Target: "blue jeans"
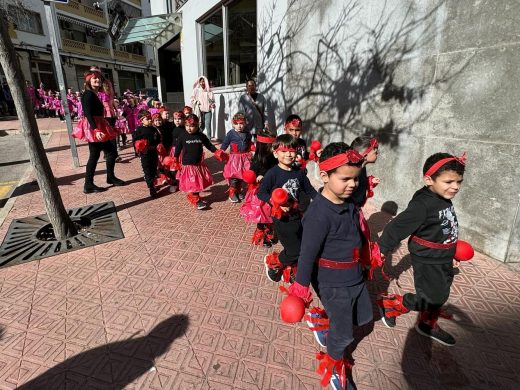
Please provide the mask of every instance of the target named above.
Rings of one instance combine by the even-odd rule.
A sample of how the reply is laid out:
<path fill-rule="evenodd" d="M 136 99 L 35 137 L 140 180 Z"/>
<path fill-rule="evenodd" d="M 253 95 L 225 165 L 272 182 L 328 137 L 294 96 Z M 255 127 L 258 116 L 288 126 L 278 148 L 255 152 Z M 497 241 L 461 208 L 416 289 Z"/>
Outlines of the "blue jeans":
<path fill-rule="evenodd" d="M 206 130 L 206 134 L 210 139 L 214 136 L 212 133 L 212 112 L 210 111 L 208 112 L 201 112 L 201 122 L 200 127 L 201 131 L 202 131 Z"/>

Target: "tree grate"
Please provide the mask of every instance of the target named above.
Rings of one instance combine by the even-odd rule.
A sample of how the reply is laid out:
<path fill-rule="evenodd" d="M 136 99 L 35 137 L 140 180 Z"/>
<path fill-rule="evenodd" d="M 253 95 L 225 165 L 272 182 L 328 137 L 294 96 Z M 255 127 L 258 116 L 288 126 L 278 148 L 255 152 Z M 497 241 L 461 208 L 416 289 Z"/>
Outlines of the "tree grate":
<path fill-rule="evenodd" d="M 13 220 L 0 248 L 0 268 L 24 263 L 112 241 L 124 238 L 114 202 L 105 202 L 71 209 L 67 211 L 76 226 L 79 234 L 64 240 L 54 240 L 54 233 L 47 214 Z"/>

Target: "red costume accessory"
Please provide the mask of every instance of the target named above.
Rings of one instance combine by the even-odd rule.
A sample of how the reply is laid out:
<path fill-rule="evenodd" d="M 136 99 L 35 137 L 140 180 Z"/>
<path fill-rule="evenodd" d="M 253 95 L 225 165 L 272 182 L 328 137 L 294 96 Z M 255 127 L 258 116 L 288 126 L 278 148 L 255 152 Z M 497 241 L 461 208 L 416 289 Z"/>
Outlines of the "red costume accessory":
<path fill-rule="evenodd" d="M 378 142 L 376 138 L 371 138 L 369 142 L 370 142 L 368 147 L 362 154 L 363 157 L 365 157 L 374 149 L 378 148 Z"/>
<path fill-rule="evenodd" d="M 281 318 L 284 322 L 291 323 L 295 323 L 299 322 L 303 319 L 305 312 L 305 303 L 303 299 L 296 295 L 290 294 L 289 290 L 282 286 L 278 288 L 284 293 L 288 294 L 282 301 L 280 305 L 280 312 Z"/>
<path fill-rule="evenodd" d="M 148 149 L 148 141 L 144 139 L 140 139 L 135 142 L 135 149 L 138 154 L 140 154 L 144 152 Z"/>
<path fill-rule="evenodd" d="M 379 246 L 377 243 L 371 241 L 371 234 L 369 226 L 361 208 L 358 209 L 359 215 L 359 219 L 360 229 L 365 240 L 365 242 L 362 247 L 360 257 L 363 268 L 368 271 L 367 276 L 367 280 L 373 280 L 375 269 L 380 267 L 383 279 L 387 281 L 391 279 L 384 272 L 383 268 L 385 260 L 383 255 L 381 254 Z"/>
<path fill-rule="evenodd" d="M 176 118 L 185 119 L 185 114 L 181 111 L 177 111 L 173 113 L 173 117 Z"/>
<path fill-rule="evenodd" d="M 442 166 L 451 161 L 457 161 L 461 164 L 465 166 L 466 160 L 467 160 L 466 153 L 462 153 L 464 154 L 459 157 L 450 157 L 442 159 L 438 161 L 430 167 L 424 175 L 425 176 L 430 176 L 430 177 L 442 167 Z"/>
<path fill-rule="evenodd" d="M 166 149 L 162 143 L 159 143 L 156 148 L 159 155 L 162 156 L 167 156 L 168 154 L 167 150 Z"/>
<path fill-rule="evenodd" d="M 171 170 L 179 171 L 181 169 L 181 165 L 178 159 L 174 158 L 172 163 L 170 167 Z"/>
<path fill-rule="evenodd" d="M 189 116 L 188 116 L 185 121 L 186 125 L 197 125 L 199 124 L 199 120 L 197 116 L 193 115 Z"/>
<path fill-rule="evenodd" d="M 309 305 L 313 299 L 312 292 L 311 292 L 309 287 L 308 286 L 306 287 L 296 282 L 295 282 L 289 286 L 288 292 L 291 296 L 292 295 L 302 298 L 308 308 Z"/>
<path fill-rule="evenodd" d="M 309 326 L 310 331 L 328 331 L 329 327 L 329 319 L 327 314 L 325 310 L 315 306 L 310 309 L 309 314 L 304 315 L 304 320 L 316 326 Z M 317 314 L 317 317 L 311 315 L 313 314 Z"/>
<path fill-rule="evenodd" d="M 280 146 L 274 151 L 278 152 L 282 151 L 291 152 L 296 152 L 296 149 L 294 148 L 284 146 Z"/>
<path fill-rule="evenodd" d="M 170 156 L 166 156 L 162 161 L 162 165 L 170 169 L 173 163 L 174 159 L 171 157 Z"/>
<path fill-rule="evenodd" d="M 324 171 L 326 172 L 339 167 L 345 165 L 349 163 L 357 164 L 363 161 L 363 156 L 353 149 L 349 149 L 344 153 L 339 154 L 331 157 L 325 160 L 320 162 L 319 165 L 320 171 Z"/>
<path fill-rule="evenodd" d="M 242 177 L 245 183 L 249 184 L 253 184 L 257 182 L 256 181 L 257 176 L 255 172 L 251 170 L 247 170 L 242 173 Z"/>
<path fill-rule="evenodd" d="M 276 140 L 276 138 L 274 137 L 261 136 L 257 136 L 256 139 L 258 142 L 270 144 L 274 143 Z"/>
<path fill-rule="evenodd" d="M 290 121 L 285 123 L 284 128 L 288 128 L 290 126 L 299 127 L 297 128 L 302 128 L 302 123 L 301 119 L 299 119 L 295 118 Z"/>
<path fill-rule="evenodd" d="M 392 309 L 389 311 L 385 311 L 385 315 L 389 317 L 396 317 L 409 312 L 409 310 L 403 304 L 403 296 L 396 294 L 389 294 L 383 295 L 375 302 L 382 308 L 387 309 Z"/>
<path fill-rule="evenodd" d="M 86 74 L 85 79 L 86 82 L 89 82 L 91 78 L 95 77 L 101 79 L 103 78 L 101 73 L 96 71 L 94 71 Z"/>
<path fill-rule="evenodd" d="M 271 196 L 272 212 L 272 216 L 276 217 L 277 219 L 281 218 L 283 214 L 283 209 L 282 211 L 281 206 L 288 202 L 288 193 L 282 188 L 277 188 L 272 192 Z"/>
<path fill-rule="evenodd" d="M 225 162 L 226 162 L 229 160 L 229 156 L 225 151 L 221 149 L 217 149 L 214 154 L 218 161 Z"/>
<path fill-rule="evenodd" d="M 161 113 L 156 113 L 152 115 L 152 120 L 158 119 L 158 118 L 162 119 L 161 115 L 159 114 Z"/>
<path fill-rule="evenodd" d="M 433 242 L 426 240 L 414 235 L 413 234 L 410 238 L 410 239 L 415 242 L 422 246 L 434 249 L 450 249 L 456 246 L 457 244 L 456 242 L 445 244 L 441 243 Z"/>
<path fill-rule="evenodd" d="M 266 235 L 266 231 L 262 229 L 256 228 L 254 234 L 253 232 L 252 240 L 252 244 L 255 245 L 261 245 L 263 242 Z"/>
<path fill-rule="evenodd" d="M 138 116 L 139 121 L 140 121 L 144 118 L 148 118 L 150 120 L 152 119 L 152 115 L 148 112 L 147 112 L 143 114 Z"/>
<path fill-rule="evenodd" d="M 245 124 L 248 122 L 243 118 L 236 118 L 238 119 L 233 119 L 232 122 L 234 124 Z"/>
<path fill-rule="evenodd" d="M 322 146 L 320 142 L 316 140 L 313 140 L 311 143 L 310 147 L 309 160 L 317 161 L 318 159 L 318 155 L 317 157 L 316 153 Z"/>
<path fill-rule="evenodd" d="M 320 382 L 323 388 L 329 385 L 334 369 L 339 377 L 342 389 L 346 389 L 347 381 L 347 372 L 352 371 L 353 363 L 345 359 L 336 360 L 331 357 L 327 354 L 323 352 L 316 353 L 316 358 L 319 362 L 316 372 L 323 377 Z"/>
<path fill-rule="evenodd" d="M 472 246 L 467 242 L 462 240 L 458 240 L 456 245 L 456 249 L 454 257 L 455 260 L 460 261 L 467 261 L 472 259 L 474 255 L 474 250 Z"/>
<path fill-rule="evenodd" d="M 197 203 L 200 199 L 200 197 L 199 195 L 195 195 L 191 192 L 187 194 L 187 198 L 190 203 L 196 207 Z"/>

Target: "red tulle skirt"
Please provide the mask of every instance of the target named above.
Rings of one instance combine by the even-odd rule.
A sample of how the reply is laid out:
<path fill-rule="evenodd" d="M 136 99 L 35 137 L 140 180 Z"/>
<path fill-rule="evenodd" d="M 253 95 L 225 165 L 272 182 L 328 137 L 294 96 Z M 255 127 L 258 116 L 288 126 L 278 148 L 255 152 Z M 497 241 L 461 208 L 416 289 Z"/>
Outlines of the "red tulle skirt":
<path fill-rule="evenodd" d="M 213 179 L 211 174 L 205 163 L 203 161 L 198 165 L 182 165 L 180 170 L 177 175 L 177 178 L 179 182 L 179 187 L 180 191 L 187 192 L 200 192 L 213 184 Z"/>
<path fill-rule="evenodd" d="M 73 137 L 81 140 L 87 142 L 100 142 L 94 136 L 94 129 L 92 129 L 86 117 L 82 117 L 74 129 L 72 133 Z M 103 117 L 94 117 L 96 128 L 103 131 L 108 135 L 109 139 L 116 139 L 117 133 L 108 123 Z"/>
<path fill-rule="evenodd" d="M 272 223 L 271 212 L 271 206 L 267 203 L 261 200 L 257 197 L 258 187 L 254 188 L 256 189 L 249 190 L 246 194 L 242 204 L 240 208 L 240 215 L 246 222 L 251 223 Z"/>
<path fill-rule="evenodd" d="M 226 164 L 224 168 L 223 173 L 224 178 L 228 180 L 232 178 L 243 179 L 242 173 L 246 170 L 249 170 L 251 165 L 250 158 L 250 153 L 248 152 L 246 153 L 231 153 L 229 156 L 229 160 Z"/>

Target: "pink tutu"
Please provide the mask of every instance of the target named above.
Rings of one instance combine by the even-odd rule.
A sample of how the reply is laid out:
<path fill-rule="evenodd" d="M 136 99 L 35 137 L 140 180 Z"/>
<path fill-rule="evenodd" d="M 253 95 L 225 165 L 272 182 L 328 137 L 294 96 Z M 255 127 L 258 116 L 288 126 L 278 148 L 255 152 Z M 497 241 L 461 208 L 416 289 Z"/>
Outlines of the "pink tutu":
<path fill-rule="evenodd" d="M 258 187 L 257 185 L 254 189 L 249 189 L 245 196 L 242 204 L 240 208 L 240 214 L 243 219 L 247 222 L 252 223 L 272 223 L 271 212 L 271 206 L 267 203 L 261 200 L 257 197 Z"/>
<path fill-rule="evenodd" d="M 117 118 L 115 125 L 115 129 L 121 134 L 130 134 L 131 132 L 128 126 L 128 124 L 127 120 L 123 117 L 122 117 L 118 119 Z"/>
<path fill-rule="evenodd" d="M 242 172 L 250 169 L 250 152 L 245 152 L 243 153 L 231 153 L 229 156 L 229 160 L 226 164 L 224 168 L 223 173 L 224 178 L 228 180 L 232 178 L 243 179 Z"/>
<path fill-rule="evenodd" d="M 180 170 L 177 175 L 177 178 L 179 182 L 179 189 L 184 192 L 199 192 L 212 185 L 213 183 L 213 179 L 211 174 L 205 163 L 203 161 L 198 165 L 182 165 Z"/>
<path fill-rule="evenodd" d="M 73 137 L 81 140 L 87 142 L 99 142 L 94 136 L 94 132 L 89 123 L 86 117 L 83 117 L 78 123 L 74 129 L 72 133 Z M 96 124 L 96 128 L 103 131 L 108 134 L 109 139 L 116 139 L 117 134 L 114 130 L 103 117 L 94 117 Z"/>

